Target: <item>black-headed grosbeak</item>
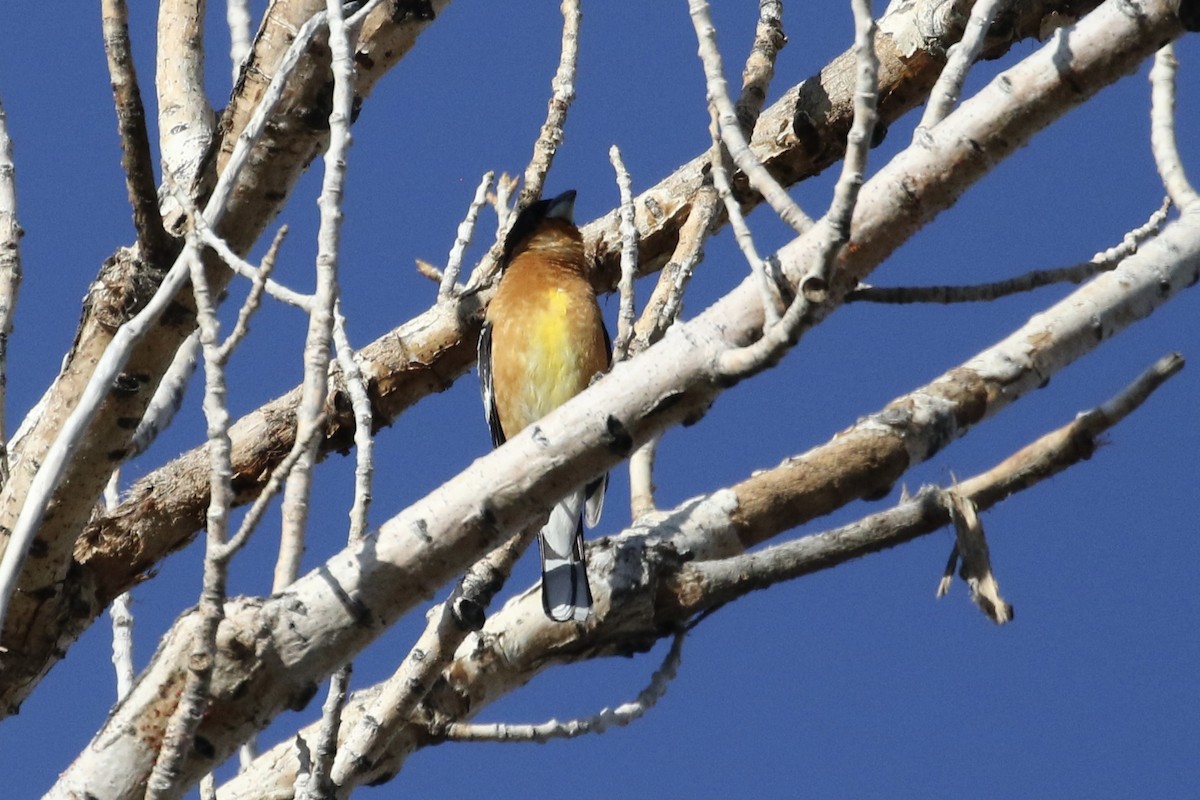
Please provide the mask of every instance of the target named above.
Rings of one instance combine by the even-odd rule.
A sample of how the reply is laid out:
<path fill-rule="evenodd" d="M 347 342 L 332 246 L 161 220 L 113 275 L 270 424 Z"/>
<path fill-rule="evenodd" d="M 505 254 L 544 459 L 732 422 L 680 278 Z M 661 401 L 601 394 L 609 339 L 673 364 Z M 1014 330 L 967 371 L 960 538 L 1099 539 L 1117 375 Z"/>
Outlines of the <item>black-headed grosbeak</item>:
<path fill-rule="evenodd" d="M 573 222 L 574 190 L 532 204 L 519 214 L 506 239 L 501 263 L 502 275 L 497 291 L 488 308 L 479 344 L 479 369 L 484 407 L 495 447 L 585 389 L 596 375 L 610 368 L 611 344 L 588 274 L 582 236 Z M 583 537 L 583 518 L 593 527 L 600 517 L 607 475 L 572 492 L 557 503 L 539 537 L 542 566 L 542 597 L 546 615 L 556 621 L 585 620 L 591 611 L 592 601 L 586 573 Z"/>

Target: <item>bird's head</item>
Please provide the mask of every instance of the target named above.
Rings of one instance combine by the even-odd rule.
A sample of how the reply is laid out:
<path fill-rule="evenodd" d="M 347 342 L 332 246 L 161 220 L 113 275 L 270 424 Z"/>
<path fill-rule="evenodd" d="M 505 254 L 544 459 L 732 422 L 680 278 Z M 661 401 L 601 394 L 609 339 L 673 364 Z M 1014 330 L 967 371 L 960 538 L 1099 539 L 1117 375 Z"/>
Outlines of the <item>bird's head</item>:
<path fill-rule="evenodd" d="M 575 190 L 569 190 L 553 198 L 540 200 L 522 210 L 513 224 L 505 241 L 502 264 L 506 266 L 514 258 L 524 252 L 535 252 L 562 262 L 583 264 L 582 236 L 573 221 L 574 204 L 576 196 Z"/>

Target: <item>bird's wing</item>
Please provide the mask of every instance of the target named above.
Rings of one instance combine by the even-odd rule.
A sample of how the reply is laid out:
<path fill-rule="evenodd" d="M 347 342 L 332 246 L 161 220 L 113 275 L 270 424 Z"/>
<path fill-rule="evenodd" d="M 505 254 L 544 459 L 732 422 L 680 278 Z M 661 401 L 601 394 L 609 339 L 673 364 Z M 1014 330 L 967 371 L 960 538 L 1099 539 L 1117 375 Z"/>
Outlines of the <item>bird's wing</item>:
<path fill-rule="evenodd" d="M 586 500 L 584 517 L 589 528 L 594 528 L 598 523 L 602 513 L 609 475 L 606 473 L 585 486 L 585 494 Z M 613 350 L 611 338 L 607 329 L 601 319 L 601 327 L 603 334 L 609 368 L 611 368 L 612 354 Z"/>
<path fill-rule="evenodd" d="M 492 326 L 490 322 L 484 321 L 478 345 L 478 366 L 482 398 L 485 414 L 490 431 L 493 446 L 498 447 L 505 442 L 505 435 L 499 419 L 493 386 L 492 363 Z"/>

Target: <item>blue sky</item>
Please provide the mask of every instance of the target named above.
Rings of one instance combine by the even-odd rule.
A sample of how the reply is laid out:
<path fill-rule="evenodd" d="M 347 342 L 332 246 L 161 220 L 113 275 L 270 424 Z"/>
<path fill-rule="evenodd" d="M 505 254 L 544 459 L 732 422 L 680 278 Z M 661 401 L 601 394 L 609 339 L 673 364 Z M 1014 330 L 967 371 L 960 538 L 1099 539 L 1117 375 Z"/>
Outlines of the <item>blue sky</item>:
<path fill-rule="evenodd" d="M 419 752 L 390 785 L 361 791 L 362 798 L 459 796 L 483 790 L 493 797 L 880 797 L 1189 797 L 1199 779 L 1199 602 L 1195 590 L 1199 371 L 1193 363 L 1113 433 L 1093 459 L 985 514 L 994 567 L 1017 619 L 998 629 L 971 607 L 961 582 L 940 602 L 932 597 L 953 537 L 949 531 L 745 599 L 711 617 L 687 639 L 680 674 L 657 707 L 634 725 L 605 735 L 545 745 L 446 745 Z M 454 3 L 364 105 L 350 156 L 341 271 L 352 340 L 363 345 L 429 306 L 436 288 L 412 268 L 415 257 L 441 263 L 483 171 L 521 172 L 544 115 L 559 45 L 558 4 Z M 16 156 L 25 273 L 9 365 L 10 430 L 41 394 L 73 337 L 81 299 L 106 256 L 133 239 L 95 4 L 70 15 L 53 8 L 0 16 L 0 91 Z M 1065 286 L 982 306 L 845 307 L 809 336 L 776 369 L 723 394 L 700 424 L 666 435 L 655 474 L 662 507 L 722 486 L 807 449 L 984 348 L 1069 291 Z M 1042 133 L 897 252 L 871 279 L 885 285 L 984 281 L 1085 260 L 1146 220 L 1163 196 L 1149 151 L 1147 66 Z M 577 188 L 579 221 L 593 220 L 618 202 L 607 149 L 619 144 L 638 191 L 657 182 L 708 145 L 704 87 L 686 3 L 585 3 L 577 93 L 546 192 Z M 1108 397 L 1166 351 L 1198 357 L 1197 295 L 1185 293 L 905 477 L 908 487 L 974 474 Z M 105 623 L 88 632 L 0 733 L 6 797 L 38 797 L 101 725 L 114 696 Z M 373 523 L 380 523 L 487 451 L 489 445 L 473 373 L 412 409 L 379 437 Z M 636 696 L 666 650 L 555 670 L 483 712 L 484 720 L 530 721 L 590 714 Z M 232 369 L 233 412 L 247 412 L 298 382 L 304 322 L 292 309 L 267 308 Z M 790 42 L 781 55 L 771 101 L 849 46 L 851 15 L 792 3 L 784 14 Z M 158 578 L 135 591 L 138 666 L 144 665 L 160 635 L 200 592 L 200 551 L 195 546 L 165 563 Z M 335 456 L 322 467 L 306 569 L 316 565 L 344 542 L 352 460 Z M 293 227 L 276 277 L 303 289 L 312 285 L 319 164 L 300 184 L 281 220 Z M 690 317 L 740 281 L 747 270 L 727 231 L 712 239 L 684 308 Z M 1200 55 L 1194 37 L 1180 42 L 1180 139 L 1194 181 L 1200 173 L 1195 84 Z M 191 393 L 178 425 L 126 473 L 132 479 L 202 440 L 198 392 Z M 754 3 L 724 4 L 714 12 L 729 73 L 737 74 L 753 33 Z M 405 621 L 356 661 L 355 687 L 389 675 L 422 622 Z M 273 537 L 269 523 L 233 570 L 233 592 L 268 592 Z M 210 93 L 219 106 L 229 91 L 221 3 L 213 6 Z M 145 12 L 133 30 L 144 92 L 151 94 L 154 16 Z M 628 523 L 626 476 L 615 472 L 601 535 Z M 749 218 L 764 253 L 788 241 L 784 227 L 761 209 Z M 792 193 L 814 215 L 827 205 L 834 176 L 825 174 Z M 871 172 L 909 141 L 912 114 L 871 155 Z M 804 529 L 818 531 L 894 503 L 895 494 L 880 503 L 859 503 Z M 1036 47 L 1028 42 L 972 75 L 969 91 Z M 264 738 L 280 737 L 318 712 L 286 715 Z M 529 556 L 519 566 L 513 585 L 528 586 L 537 571 Z M 612 326 L 617 301 L 603 305 Z"/>

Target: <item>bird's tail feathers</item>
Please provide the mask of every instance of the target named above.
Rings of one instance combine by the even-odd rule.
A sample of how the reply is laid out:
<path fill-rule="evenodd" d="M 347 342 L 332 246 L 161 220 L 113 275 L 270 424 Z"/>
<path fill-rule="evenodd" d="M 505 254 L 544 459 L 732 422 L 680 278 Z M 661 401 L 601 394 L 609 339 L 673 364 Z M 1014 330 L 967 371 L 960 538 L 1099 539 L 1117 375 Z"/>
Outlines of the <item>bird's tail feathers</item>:
<path fill-rule="evenodd" d="M 574 492 L 556 504 L 539 538 L 542 566 L 542 596 L 545 612 L 550 619 L 557 621 L 585 621 L 591 612 L 592 598 L 587 578 L 583 542 L 583 509 L 585 492 L 581 489 Z"/>

